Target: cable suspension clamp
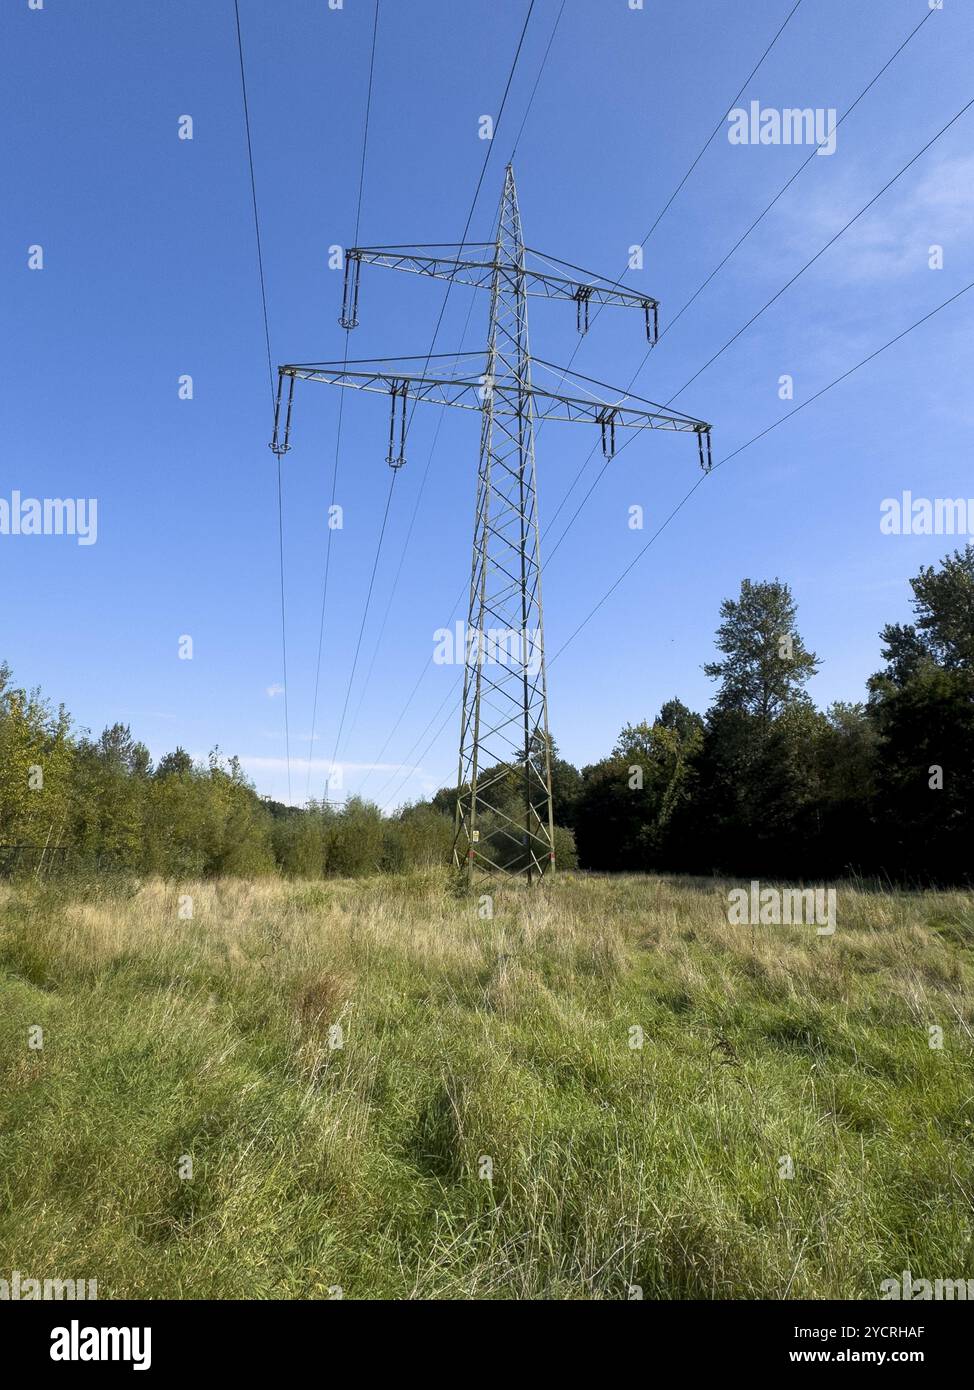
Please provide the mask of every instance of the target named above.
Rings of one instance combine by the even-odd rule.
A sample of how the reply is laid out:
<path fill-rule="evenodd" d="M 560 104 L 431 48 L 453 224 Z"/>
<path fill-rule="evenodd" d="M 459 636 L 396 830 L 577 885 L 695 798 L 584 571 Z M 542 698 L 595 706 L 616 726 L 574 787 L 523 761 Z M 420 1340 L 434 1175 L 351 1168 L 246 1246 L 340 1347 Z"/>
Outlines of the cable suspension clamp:
<path fill-rule="evenodd" d="M 598 412 L 597 419 L 601 429 L 602 452 L 607 461 L 614 457 L 616 450 L 615 430 L 616 410 L 608 408 Z"/>
<path fill-rule="evenodd" d="M 588 332 L 590 322 L 589 317 L 589 305 L 594 286 L 581 284 L 576 287 L 573 297 L 576 303 L 576 323 L 578 332 L 583 336 Z"/>
<path fill-rule="evenodd" d="M 658 303 L 647 301 L 644 304 L 645 324 L 647 340 L 654 347 L 659 340 L 658 317 Z"/>
<path fill-rule="evenodd" d="M 342 309 L 339 321 L 341 327 L 349 330 L 358 326 L 358 304 L 361 263 L 360 257 L 353 252 L 348 252 L 345 256 Z"/>
<path fill-rule="evenodd" d="M 406 462 L 404 450 L 406 437 L 408 380 L 393 380 L 390 391 L 391 403 L 389 447 L 386 463 L 395 470 L 401 468 Z M 396 451 L 396 435 L 397 413 L 399 418 L 398 455 Z"/>
<path fill-rule="evenodd" d="M 284 374 L 279 371 L 277 391 L 275 403 L 274 416 L 273 436 L 269 446 L 278 458 L 287 453 L 290 448 L 289 440 L 295 379 L 293 375 L 289 376 L 289 386 L 286 407 L 283 442 L 280 439 L 279 431 L 282 400 L 282 393 Z"/>
<path fill-rule="evenodd" d="M 712 466 L 711 433 L 709 427 L 697 429 L 699 457 L 700 466 L 705 473 L 710 473 Z"/>

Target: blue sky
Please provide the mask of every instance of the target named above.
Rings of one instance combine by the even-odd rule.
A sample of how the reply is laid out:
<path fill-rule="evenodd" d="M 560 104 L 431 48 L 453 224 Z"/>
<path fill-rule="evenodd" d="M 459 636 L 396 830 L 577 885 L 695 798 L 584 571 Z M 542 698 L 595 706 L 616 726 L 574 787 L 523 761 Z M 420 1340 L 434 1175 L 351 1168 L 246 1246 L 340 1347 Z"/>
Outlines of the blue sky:
<path fill-rule="evenodd" d="M 0 656 L 90 728 L 125 720 L 157 756 L 178 743 L 200 756 L 215 744 L 240 756 L 260 791 L 286 799 L 276 490 L 265 356 L 232 0 L 91 0 L 6 1 L 0 20 L 5 61 L 2 274 L 9 329 L 2 337 L 5 446 L 0 495 L 98 498 L 98 543 L 80 547 L 71 536 L 0 536 Z M 879 627 L 909 615 L 909 576 L 962 541 L 880 534 L 880 502 L 888 496 L 971 497 L 971 294 L 723 467 L 705 482 L 549 673 L 552 728 L 563 755 L 582 766 L 607 752 L 624 722 L 650 717 L 671 694 L 704 709 L 718 606 L 745 578 L 785 578 L 795 591 L 803 637 L 823 660 L 811 691 L 819 703 L 858 698 L 879 660 Z M 526 242 L 546 252 L 617 277 L 791 8 L 794 0 L 646 0 L 568 0 L 517 149 L 516 170 Z M 712 423 L 719 460 L 974 278 L 974 110 L 968 112 L 674 404 Z M 328 246 L 352 241 L 374 1 L 240 0 L 274 363 L 341 358 L 340 274 L 328 268 Z M 417 409 L 393 501 L 341 753 L 347 789 L 395 801 L 427 793 L 455 777 L 457 718 L 412 748 L 457 677 L 432 661 L 433 639 L 467 580 L 479 429 L 469 413 Z M 974 12 L 961 0 L 945 0 L 837 133 L 835 154 L 815 157 L 753 235 L 662 340 L 632 389 L 663 403 L 974 95 Z M 360 242 L 450 242 L 460 238 L 486 150 L 478 118 L 497 112 L 528 0 L 469 6 L 452 0 L 381 0 Z M 283 472 L 292 796 L 320 795 L 342 708 L 388 484 L 385 401 L 346 393 L 337 491 L 346 523 L 333 542 L 316 742 L 309 748 L 325 539 L 340 392 L 308 383 L 298 387 L 292 444 Z M 547 649 L 555 652 L 699 475 L 692 439 L 656 433 L 641 436 L 612 463 L 545 571 Z M 732 145 L 722 128 L 647 243 L 644 268 L 625 279 L 660 300 L 662 329 L 809 152 L 804 147 Z M 742 98 L 769 107 L 846 108 L 927 11 L 927 0 L 804 0 Z M 443 298 L 442 284 L 366 269 L 352 357 L 426 353 Z M 561 3 L 536 1 L 469 235 L 491 238 L 503 173 Z M 578 370 L 624 387 L 646 350 L 639 316 L 609 309 L 598 317 L 573 363 Z M 537 454 L 542 527 L 597 440 L 586 427 L 549 424 L 539 430 Z M 577 342 L 573 306 L 531 301 L 533 350 L 566 363 Z M 458 347 L 474 290 L 453 291 L 436 349 Z M 549 552 L 602 461 L 598 449 L 542 546 Z M 464 347 L 484 343 L 488 300 L 477 296 Z M 427 462 L 430 468 L 398 581 L 393 585 Z M 424 670 L 416 696 L 381 759 L 392 723 Z M 644 506 L 645 531 L 629 530 L 629 506 Z M 778 399 L 781 375 L 794 376 L 794 403 Z M 28 246 L 43 246 L 44 270 L 28 270 Z M 193 375 L 193 400 L 178 399 L 181 375 Z M 184 114 L 193 116 L 193 141 L 176 137 Z M 933 244 L 944 246 L 942 270 L 928 266 Z M 184 635 L 193 636 L 193 660 L 177 656 Z"/>

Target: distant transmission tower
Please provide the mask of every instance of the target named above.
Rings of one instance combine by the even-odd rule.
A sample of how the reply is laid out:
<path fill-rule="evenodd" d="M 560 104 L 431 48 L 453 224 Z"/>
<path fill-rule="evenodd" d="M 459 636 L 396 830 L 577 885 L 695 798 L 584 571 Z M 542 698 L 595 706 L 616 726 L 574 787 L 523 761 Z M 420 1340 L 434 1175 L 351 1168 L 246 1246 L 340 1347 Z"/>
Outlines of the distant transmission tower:
<path fill-rule="evenodd" d="M 624 305 L 641 310 L 650 344 L 658 338 L 658 301 L 610 280 L 524 247 L 512 166 L 507 166 L 494 242 L 352 248 L 346 255 L 341 326 L 357 327 L 361 265 L 367 263 L 491 290 L 488 352 L 439 354 L 436 360 L 453 359 L 454 367 L 429 373 L 433 355 L 342 363 L 289 364 L 280 367 L 272 448 L 277 455 L 288 452 L 295 379 L 317 381 L 391 396 L 388 466 L 403 466 L 409 402 L 423 401 L 481 412 L 481 439 L 465 649 L 454 858 L 472 883 L 480 876 L 501 873 L 533 881 L 554 867 L 554 832 L 534 443 L 535 418 L 597 424 L 606 460 L 614 456 L 616 428 L 661 429 L 696 433 L 701 468 L 711 467 L 710 425 L 530 356 L 527 307 L 528 295 L 575 301 L 578 332 L 587 332 L 591 305 Z M 553 379 L 550 391 L 535 384 L 536 368 Z"/>

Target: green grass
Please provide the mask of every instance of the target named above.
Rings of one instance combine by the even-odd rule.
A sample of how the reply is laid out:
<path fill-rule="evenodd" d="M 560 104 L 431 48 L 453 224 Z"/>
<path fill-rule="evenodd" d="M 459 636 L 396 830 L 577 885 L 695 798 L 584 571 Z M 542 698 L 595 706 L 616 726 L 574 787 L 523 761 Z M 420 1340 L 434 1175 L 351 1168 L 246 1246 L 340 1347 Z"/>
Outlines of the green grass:
<path fill-rule="evenodd" d="M 492 921 L 436 874 L 299 884 L 235 881 L 72 894 L 52 887 L 0 888 L 0 1276 L 98 1278 L 99 1297 L 323 1297 L 406 1298 L 627 1298 L 633 1284 L 648 1298 L 875 1298 L 882 1280 L 909 1268 L 915 1277 L 973 1277 L 974 1115 L 974 894 L 890 894 L 840 887 L 837 934 L 825 939 L 809 928 L 728 926 L 725 885 L 707 880 L 561 876 L 542 892 L 497 891 Z M 193 920 L 178 917 L 179 894 L 193 894 Z M 928 1046 L 928 1025 L 944 1028 L 943 1050 Z M 27 1047 L 32 1025 L 44 1028 L 43 1050 Z M 179 1178 L 182 1155 L 193 1158 L 193 1179 Z M 332 1025 L 342 1026 L 344 1047 L 328 1046 Z M 783 1155 L 793 1159 L 794 1179 L 778 1175 Z M 482 1156 L 493 1162 L 492 1182 L 479 1177 Z M 629 1047 L 632 1026 L 643 1029 L 643 1048 Z"/>

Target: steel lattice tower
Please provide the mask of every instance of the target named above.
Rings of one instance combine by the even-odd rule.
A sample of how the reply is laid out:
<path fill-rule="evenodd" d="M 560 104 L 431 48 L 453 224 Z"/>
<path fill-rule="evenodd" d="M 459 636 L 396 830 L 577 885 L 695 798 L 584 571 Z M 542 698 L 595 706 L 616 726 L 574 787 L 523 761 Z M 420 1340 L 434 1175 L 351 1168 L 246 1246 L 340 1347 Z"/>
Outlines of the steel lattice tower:
<path fill-rule="evenodd" d="M 288 452 L 295 380 L 313 380 L 391 396 L 388 465 L 403 467 L 410 401 L 427 401 L 481 412 L 481 432 L 467 626 L 463 635 L 463 689 L 453 861 L 473 881 L 498 872 L 532 881 L 554 868 L 554 828 L 543 626 L 541 567 L 534 442 L 535 419 L 593 423 L 599 427 L 604 457 L 614 456 L 616 428 L 676 430 L 696 433 L 701 467 L 711 467 L 710 425 L 531 356 L 528 335 L 528 295 L 575 302 L 578 331 L 588 331 L 590 304 L 634 306 L 642 312 L 650 344 L 658 339 L 658 302 L 619 283 L 524 246 L 513 168 L 506 168 L 495 241 L 457 245 L 357 247 L 346 252 L 341 325 L 357 327 L 361 265 L 367 263 L 473 286 L 491 292 L 487 353 L 451 353 L 452 371 L 430 374 L 432 357 L 297 364 L 280 366 L 272 448 L 278 455 Z M 533 367 L 554 376 L 557 389 L 544 389 L 532 381 Z M 420 371 L 408 371 L 404 364 L 420 362 Z"/>
<path fill-rule="evenodd" d="M 490 321 L 475 518 L 462 703 L 454 859 L 472 874 L 478 866 L 524 873 L 529 881 L 554 863 L 554 829 L 543 630 L 541 576 L 524 247 L 513 170 L 508 165 L 500 205 L 491 288 Z M 498 385 L 519 400 L 514 417 L 495 414 L 494 397 Z M 485 663 L 507 633 L 517 634 L 514 652 L 507 648 L 508 663 Z M 521 815 L 511 815 L 512 789 Z"/>

